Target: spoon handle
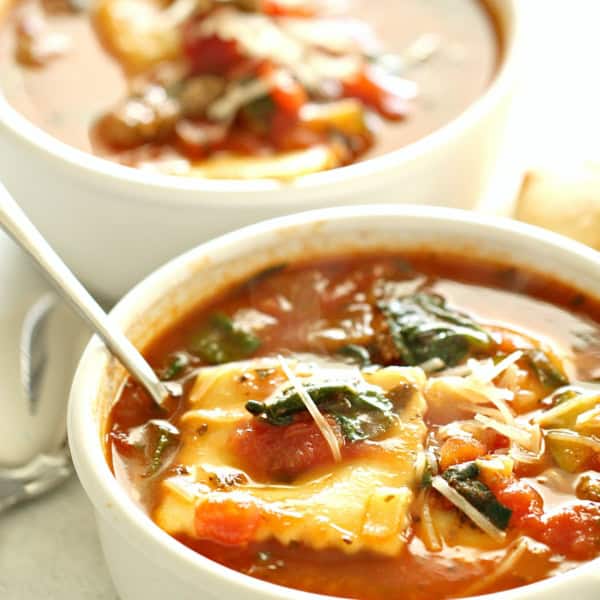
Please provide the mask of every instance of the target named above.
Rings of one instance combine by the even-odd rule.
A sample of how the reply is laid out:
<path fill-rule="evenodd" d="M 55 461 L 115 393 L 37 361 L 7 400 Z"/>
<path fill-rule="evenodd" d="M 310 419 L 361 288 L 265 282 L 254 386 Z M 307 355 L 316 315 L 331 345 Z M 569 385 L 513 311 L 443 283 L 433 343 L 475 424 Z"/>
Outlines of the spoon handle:
<path fill-rule="evenodd" d="M 101 338 L 110 350 L 126 368 L 146 389 L 158 404 L 162 404 L 169 394 L 168 390 L 160 381 L 148 363 L 118 327 L 114 326 L 107 315 L 55 252 L 16 203 L 4 186 L 0 183 L 0 225 L 34 260 L 61 294 L 75 309 Z"/>

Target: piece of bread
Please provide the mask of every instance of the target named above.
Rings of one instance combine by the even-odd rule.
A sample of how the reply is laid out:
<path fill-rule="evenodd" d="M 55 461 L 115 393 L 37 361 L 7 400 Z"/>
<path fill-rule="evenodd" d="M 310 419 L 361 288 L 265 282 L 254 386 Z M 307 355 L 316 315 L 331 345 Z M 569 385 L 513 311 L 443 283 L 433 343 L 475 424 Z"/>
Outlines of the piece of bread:
<path fill-rule="evenodd" d="M 548 229 L 572 238 L 600 250 L 600 164 L 584 163 L 572 168 L 565 167 L 554 170 L 536 170 L 529 172 L 526 176 L 520 192 L 515 215 L 517 219 Z"/>

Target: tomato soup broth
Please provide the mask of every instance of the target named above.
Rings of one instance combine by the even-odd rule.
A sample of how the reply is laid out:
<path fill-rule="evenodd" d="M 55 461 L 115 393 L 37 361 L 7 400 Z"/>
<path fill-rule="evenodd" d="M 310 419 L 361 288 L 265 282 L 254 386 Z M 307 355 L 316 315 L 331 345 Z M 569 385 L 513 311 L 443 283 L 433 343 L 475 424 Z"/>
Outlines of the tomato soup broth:
<path fill-rule="evenodd" d="M 221 2 L 206 16 L 188 0 L 162 3 L 145 0 L 98 0 L 95 11 L 78 10 L 75 0 L 22 0 L 10 11 L 0 37 L 0 86 L 9 103 L 37 126 L 74 147 L 132 166 L 141 166 L 184 175 L 238 177 L 244 169 L 219 159 L 227 156 L 263 158 L 258 162 L 242 163 L 249 176 L 285 176 L 330 168 L 393 151 L 424 137 L 458 116 L 486 90 L 496 73 L 501 53 L 500 33 L 485 4 L 475 0 L 351 0 L 331 16 L 328 2 L 306 2 L 306 12 L 279 7 L 277 2 Z M 277 61 L 287 48 L 294 49 L 298 41 L 330 39 L 331 44 L 307 65 Z M 167 27 L 169 5 L 175 12 L 187 7 L 192 15 Z M 252 43 L 261 34 L 265 40 L 280 40 L 283 49 Z M 267 157 L 288 156 L 287 168 Z M 138 13 L 147 27 L 124 18 Z M 202 35 L 193 32 L 203 28 L 217 33 Z M 216 158 L 218 163 L 202 166 L 208 158 Z M 148 24 L 156 21 L 156 31 Z"/>
<path fill-rule="evenodd" d="M 163 379 L 181 384 L 185 393 L 166 407 L 156 407 L 136 382 L 128 381 L 112 410 L 106 440 L 107 457 L 117 478 L 163 529 L 196 551 L 237 571 L 281 585 L 322 594 L 371 600 L 398 598 L 417 600 L 467 596 L 513 588 L 563 572 L 600 555 L 600 399 L 571 382 L 600 378 L 600 302 L 583 292 L 551 278 L 517 267 L 453 254 L 420 251 L 391 255 L 356 255 L 274 267 L 240 283 L 194 311 L 149 347 L 146 356 Z M 324 424 L 299 399 L 308 393 Z M 342 516 L 356 510 L 359 523 Z"/>

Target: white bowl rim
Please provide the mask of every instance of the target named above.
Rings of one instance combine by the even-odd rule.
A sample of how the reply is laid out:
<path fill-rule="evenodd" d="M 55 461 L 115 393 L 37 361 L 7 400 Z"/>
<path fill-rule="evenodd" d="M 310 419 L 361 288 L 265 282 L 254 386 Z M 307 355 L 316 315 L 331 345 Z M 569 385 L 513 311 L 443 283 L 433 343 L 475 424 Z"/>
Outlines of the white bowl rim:
<path fill-rule="evenodd" d="M 205 179 L 161 174 L 121 165 L 71 146 L 40 129 L 10 105 L 0 89 L 0 124 L 23 142 L 32 150 L 44 154 L 46 159 L 57 160 L 61 165 L 81 172 L 82 176 L 93 176 L 106 178 L 107 182 L 116 185 L 140 185 L 146 190 L 181 191 L 168 198 L 171 204 L 194 204 L 198 202 L 198 193 L 203 193 L 202 202 L 210 204 L 236 204 L 242 196 L 252 196 L 252 203 L 263 205 L 281 202 L 280 194 L 290 190 L 300 191 L 305 189 L 304 205 L 311 207 L 311 197 L 306 193 L 316 188 L 334 187 L 347 182 L 351 183 L 362 178 L 375 176 L 397 168 L 399 164 L 411 163 L 436 148 L 445 146 L 464 131 L 470 129 L 498 104 L 509 93 L 517 70 L 516 61 L 518 43 L 521 33 L 521 22 L 516 0 L 503 0 L 502 8 L 509 21 L 509 31 L 503 31 L 503 41 L 499 67 L 488 87 L 460 114 L 444 125 L 409 145 L 370 159 L 334 169 L 301 177 L 291 184 L 270 179 L 237 180 L 215 179 Z M 161 201 L 160 195 L 136 193 L 130 200 L 144 203 Z"/>
<path fill-rule="evenodd" d="M 201 573 L 224 585 L 230 585 L 237 592 L 250 591 L 272 600 L 324 600 L 331 597 L 302 591 L 277 585 L 251 577 L 212 561 L 179 542 L 158 527 L 130 498 L 114 477 L 107 464 L 90 408 L 77 399 L 87 397 L 90 376 L 96 384 L 102 374 L 97 365 L 98 352 L 106 353 L 102 343 L 95 335 L 84 351 L 75 375 L 69 401 L 68 422 L 69 439 L 77 472 L 96 510 L 101 514 L 109 509 L 112 520 L 117 516 L 138 539 L 143 538 L 143 546 L 138 543 L 138 551 L 145 553 L 154 544 L 171 559 L 171 572 L 184 565 L 189 572 Z M 494 217 L 458 209 L 411 205 L 359 205 L 314 210 L 272 219 L 242 228 L 200 245 L 173 259 L 152 273 L 133 288 L 111 311 L 111 316 L 117 323 L 134 314 L 149 289 L 168 288 L 176 280 L 174 276 L 185 272 L 188 266 L 197 263 L 202 256 L 273 231 L 291 226 L 304 226 L 330 220 L 353 220 L 372 217 L 411 218 L 444 222 L 459 222 L 463 225 L 482 227 L 496 234 L 526 238 L 569 255 L 591 269 L 600 269 L 600 253 L 580 243 L 546 230 L 506 218 Z M 471 600 L 485 600 L 541 598 L 556 585 L 572 583 L 575 578 L 596 586 L 600 584 L 599 557 L 572 570 L 538 582 L 501 592 L 471 597 Z"/>

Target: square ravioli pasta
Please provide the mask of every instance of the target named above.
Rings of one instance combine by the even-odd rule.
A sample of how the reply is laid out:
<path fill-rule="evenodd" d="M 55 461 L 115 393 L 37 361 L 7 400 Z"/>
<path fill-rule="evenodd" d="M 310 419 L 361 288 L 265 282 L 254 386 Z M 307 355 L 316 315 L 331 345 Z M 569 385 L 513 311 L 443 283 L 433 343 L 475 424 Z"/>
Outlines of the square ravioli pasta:
<path fill-rule="evenodd" d="M 391 367 L 362 372 L 355 368 L 315 371 L 308 366 L 291 360 L 287 366 L 294 382 L 285 375 L 286 365 L 271 360 L 203 369 L 190 394 L 187 411 L 181 418 L 181 440 L 175 463 L 182 466 L 177 473 L 163 480 L 153 516 L 157 524 L 170 534 L 236 545 L 273 539 L 287 545 L 295 541 L 313 549 L 336 548 L 350 555 L 365 549 L 383 555 L 397 555 L 406 543 L 405 533 L 410 523 L 409 510 L 418 481 L 418 471 L 426 430 L 423 420 L 425 402 L 421 391 L 426 378 L 419 368 Z M 339 399 L 340 390 L 351 390 L 384 402 L 388 412 L 383 420 L 379 410 L 363 413 L 360 422 L 350 422 L 349 409 L 327 419 L 339 450 L 338 458 L 313 420 L 299 413 L 292 418 L 278 413 L 281 422 L 277 428 L 266 421 L 265 414 L 275 414 L 282 397 L 291 406 L 296 400 L 294 383 L 307 389 L 314 385 Z M 252 416 L 247 407 L 263 402 L 264 416 Z"/>

